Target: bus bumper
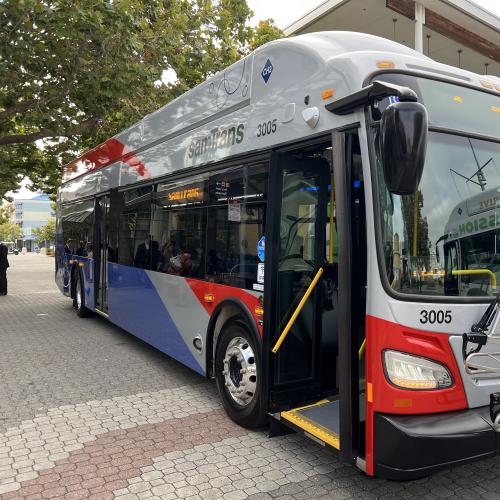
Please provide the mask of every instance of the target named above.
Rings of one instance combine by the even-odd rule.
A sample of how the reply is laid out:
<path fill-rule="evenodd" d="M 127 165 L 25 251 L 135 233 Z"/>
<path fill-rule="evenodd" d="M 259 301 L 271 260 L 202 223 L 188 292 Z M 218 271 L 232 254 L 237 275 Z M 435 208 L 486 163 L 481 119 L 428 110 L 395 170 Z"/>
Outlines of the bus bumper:
<path fill-rule="evenodd" d="M 426 476 L 440 469 L 447 468 L 494 455 L 500 450 L 500 433 L 496 432 L 490 418 L 489 406 L 461 411 L 422 415 L 400 415 L 374 414 L 374 471 L 376 476 L 394 480 L 407 480 Z"/>

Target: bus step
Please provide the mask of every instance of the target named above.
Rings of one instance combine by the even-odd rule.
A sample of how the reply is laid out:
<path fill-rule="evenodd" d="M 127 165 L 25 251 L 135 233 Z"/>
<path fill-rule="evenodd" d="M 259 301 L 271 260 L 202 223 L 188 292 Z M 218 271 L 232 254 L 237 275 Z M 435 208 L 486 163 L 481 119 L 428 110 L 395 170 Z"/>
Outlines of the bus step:
<path fill-rule="evenodd" d="M 324 399 L 314 404 L 285 411 L 280 413 L 280 420 L 295 429 L 301 431 L 307 436 L 318 442 L 324 446 L 332 447 L 338 450 L 340 449 L 339 428 L 339 400 L 334 400 Z"/>

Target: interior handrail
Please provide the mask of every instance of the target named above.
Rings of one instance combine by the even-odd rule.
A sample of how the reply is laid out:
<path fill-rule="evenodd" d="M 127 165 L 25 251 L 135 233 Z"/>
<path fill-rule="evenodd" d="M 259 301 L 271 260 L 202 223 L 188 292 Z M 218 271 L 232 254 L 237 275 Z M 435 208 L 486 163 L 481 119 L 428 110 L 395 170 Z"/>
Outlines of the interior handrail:
<path fill-rule="evenodd" d="M 279 337 L 276 343 L 272 349 L 272 353 L 276 353 L 285 339 L 292 327 L 296 319 L 300 313 L 307 300 L 314 289 L 321 276 L 324 270 L 321 266 L 316 274 L 314 278 L 311 282 L 298 305 L 287 324 L 285 328 Z"/>
<path fill-rule="evenodd" d="M 483 274 L 487 275 L 490 279 L 490 284 L 492 288 L 496 288 L 497 285 L 496 276 L 491 270 L 484 268 L 482 269 L 478 269 L 456 270 L 452 270 L 452 275 L 458 276 L 467 275 L 478 275 Z"/>
<path fill-rule="evenodd" d="M 359 349 L 358 354 L 358 358 L 360 362 L 365 352 L 366 348 L 366 339 L 365 337 Z"/>

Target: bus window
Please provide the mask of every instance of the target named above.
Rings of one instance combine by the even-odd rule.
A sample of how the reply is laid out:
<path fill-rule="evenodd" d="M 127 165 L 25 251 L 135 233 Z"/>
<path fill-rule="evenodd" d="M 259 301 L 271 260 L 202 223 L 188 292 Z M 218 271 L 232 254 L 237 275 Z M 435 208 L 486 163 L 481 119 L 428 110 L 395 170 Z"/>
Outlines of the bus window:
<path fill-rule="evenodd" d="M 161 212 L 157 211 L 152 224 L 152 232 L 159 235 L 160 245 L 154 250 L 152 270 L 185 277 L 200 277 L 202 269 L 202 262 L 204 253 L 205 215 L 205 208 L 186 208 L 164 209 Z"/>
<path fill-rule="evenodd" d="M 401 293 L 441 296 L 447 295 L 463 297 L 494 294 L 500 267 L 497 263 L 497 252 L 496 237 L 500 224 L 498 187 L 500 183 L 500 170 L 496 167 L 500 162 L 500 147 L 498 143 L 434 131 L 429 131 L 425 169 L 418 189 L 415 194 L 403 196 L 392 194 L 387 190 L 379 157 L 377 162 L 379 218 L 387 279 L 391 287 Z M 448 266 L 452 266 L 451 257 L 456 263 L 450 269 L 444 268 L 439 253 L 439 244 L 443 244 Z M 456 248 L 458 255 L 452 258 L 452 248 Z"/>
<path fill-rule="evenodd" d="M 150 230 L 152 192 L 152 186 L 146 186 L 123 192 L 124 202 L 123 211 L 120 224 L 119 239 L 119 263 L 126 265 L 147 269 L 151 268 L 151 251 L 152 247 L 151 242 L 153 240 Z"/>
<path fill-rule="evenodd" d="M 206 177 L 200 176 L 181 183 L 177 182 L 159 185 L 156 192 L 151 228 L 151 234 L 156 235 L 158 245 L 154 245 L 151 270 L 179 276 L 199 278 L 203 276 L 205 239 L 206 215 L 205 203 L 206 199 Z"/>
<path fill-rule="evenodd" d="M 62 206 L 61 216 L 65 247 L 65 253 L 79 256 L 92 258 L 92 248 L 94 224 L 94 200 L 88 200 L 80 202 Z"/>
<path fill-rule="evenodd" d="M 249 289 L 263 290 L 263 276 L 258 271 L 259 265 L 263 265 L 258 255 L 258 245 L 264 234 L 264 230 L 268 169 L 267 164 L 245 165 L 232 170 L 213 175 L 210 179 L 210 205 L 208 209 L 207 253 L 206 262 L 206 279 L 218 283 Z"/>
<path fill-rule="evenodd" d="M 206 277 L 211 281 L 243 288 L 252 289 L 253 284 L 257 284 L 257 269 L 260 262 L 257 252 L 258 243 L 264 232 L 265 207 L 261 204 L 257 205 L 252 205 L 238 208 L 241 212 L 239 220 L 228 220 L 228 207 L 210 207 L 208 211 L 209 230 L 210 238 L 207 254 L 206 271 Z"/>

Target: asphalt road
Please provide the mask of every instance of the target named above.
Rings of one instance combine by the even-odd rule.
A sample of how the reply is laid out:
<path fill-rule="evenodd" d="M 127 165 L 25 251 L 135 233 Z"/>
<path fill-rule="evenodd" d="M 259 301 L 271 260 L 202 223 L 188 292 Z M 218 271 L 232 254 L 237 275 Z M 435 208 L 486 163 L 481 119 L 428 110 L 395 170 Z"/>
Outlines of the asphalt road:
<path fill-rule="evenodd" d="M 37 255 L 10 257 L 9 295 L 0 298 L 0 495 L 1 499 L 18 498 L 115 498 L 128 499 L 157 498 L 219 499 L 320 498 L 424 498 L 500 499 L 500 457 L 452 469 L 418 481 L 401 483 L 369 478 L 354 468 L 340 463 L 335 455 L 305 437 L 293 435 L 269 439 L 265 431 L 250 432 L 237 426 L 227 418 L 221 408 L 214 384 L 97 316 L 81 319 L 76 316 L 69 300 L 60 294 L 53 281 L 53 258 Z"/>

